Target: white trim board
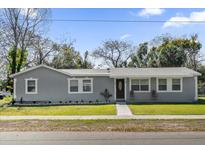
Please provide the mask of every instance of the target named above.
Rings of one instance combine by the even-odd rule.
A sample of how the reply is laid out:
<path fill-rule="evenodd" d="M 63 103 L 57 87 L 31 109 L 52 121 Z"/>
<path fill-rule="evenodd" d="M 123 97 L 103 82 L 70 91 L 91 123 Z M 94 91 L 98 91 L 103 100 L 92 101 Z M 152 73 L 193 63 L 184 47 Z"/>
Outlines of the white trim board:
<path fill-rule="evenodd" d="M 138 91 L 135 90 L 134 93 L 147 93 L 151 92 L 151 78 L 145 78 L 139 77 L 141 78 L 129 78 L 129 89 L 131 92 L 131 80 L 134 79 L 142 80 L 143 79 L 147 79 L 148 81 L 148 89 L 149 87 L 148 91 L 140 91 L 142 90 Z"/>
<path fill-rule="evenodd" d="M 58 72 L 61 73 L 65 75 L 72 76 L 71 74 L 63 72 L 57 69 L 47 66 L 42 64 L 43 65 L 39 65 L 25 70 L 17 73 L 15 74 L 13 74 L 9 77 L 13 77 L 12 78 L 25 73 L 42 67 Z"/>
<path fill-rule="evenodd" d="M 93 93 L 93 78 L 70 78 L 66 79 L 68 80 L 68 94 L 88 94 Z M 84 92 L 83 89 L 83 80 L 91 80 L 91 91 L 89 92 Z M 70 89 L 70 81 L 73 80 L 77 80 L 78 82 L 78 92 L 71 92 Z"/>
<path fill-rule="evenodd" d="M 163 93 L 178 92 L 183 92 L 183 78 L 181 77 L 182 78 L 176 77 L 164 77 L 162 78 L 156 78 L 156 91 L 159 93 Z M 164 91 L 159 90 L 159 81 L 158 80 L 161 79 L 166 79 L 167 81 L 167 89 L 168 90 Z M 182 89 L 178 90 L 172 90 L 172 79 L 180 79 L 180 88 Z"/>
<path fill-rule="evenodd" d="M 34 78 L 26 78 L 25 81 L 25 94 L 38 94 L 38 79 Z M 28 81 L 35 81 L 35 91 L 33 92 L 28 92 Z"/>

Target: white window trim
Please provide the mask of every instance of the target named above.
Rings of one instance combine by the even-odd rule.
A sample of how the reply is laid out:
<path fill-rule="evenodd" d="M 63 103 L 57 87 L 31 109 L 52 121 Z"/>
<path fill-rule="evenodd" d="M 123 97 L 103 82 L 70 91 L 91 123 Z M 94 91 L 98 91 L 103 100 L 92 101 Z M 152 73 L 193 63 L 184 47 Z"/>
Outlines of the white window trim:
<path fill-rule="evenodd" d="M 29 78 L 25 79 L 25 94 L 38 94 L 38 79 L 34 78 Z M 35 91 L 33 92 L 28 92 L 28 81 L 30 80 L 34 80 L 35 82 Z"/>
<path fill-rule="evenodd" d="M 173 78 L 167 77 L 161 77 L 163 78 L 160 77 L 158 78 L 156 78 L 156 85 L 157 87 L 156 88 L 158 93 L 163 93 L 176 92 L 176 93 L 179 92 L 183 92 L 183 78 L 181 77 L 171 77 Z M 166 91 L 160 90 L 159 89 L 159 79 L 166 79 L 167 81 L 167 90 Z M 172 90 L 172 79 L 180 79 L 180 90 Z"/>
<path fill-rule="evenodd" d="M 68 78 L 68 93 L 71 94 L 86 94 L 93 93 L 93 78 Z M 70 89 L 70 81 L 72 80 L 78 80 L 78 92 L 71 92 Z M 83 89 L 83 80 L 91 80 L 91 91 L 89 92 L 84 92 Z"/>
<path fill-rule="evenodd" d="M 131 92 L 131 80 L 136 79 L 140 80 L 144 79 L 148 79 L 148 91 L 143 91 L 139 90 L 139 91 L 134 90 L 134 93 L 149 93 L 151 90 L 151 79 L 149 78 L 129 78 L 129 89 Z"/>

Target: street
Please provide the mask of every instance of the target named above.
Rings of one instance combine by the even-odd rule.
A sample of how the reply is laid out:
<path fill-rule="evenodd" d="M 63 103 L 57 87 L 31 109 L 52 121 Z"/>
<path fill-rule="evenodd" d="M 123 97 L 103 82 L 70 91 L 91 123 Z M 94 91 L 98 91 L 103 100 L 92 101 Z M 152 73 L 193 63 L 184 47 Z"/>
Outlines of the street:
<path fill-rule="evenodd" d="M 64 145 L 69 144 L 73 145 L 77 144 L 90 145 L 113 145 L 117 144 L 134 145 L 140 144 L 138 145 L 156 144 L 158 145 L 169 144 L 181 145 L 186 144 L 205 144 L 205 132 L 0 132 L 0 144 L 36 144 L 34 145 L 43 144 L 58 145 L 62 144 Z"/>

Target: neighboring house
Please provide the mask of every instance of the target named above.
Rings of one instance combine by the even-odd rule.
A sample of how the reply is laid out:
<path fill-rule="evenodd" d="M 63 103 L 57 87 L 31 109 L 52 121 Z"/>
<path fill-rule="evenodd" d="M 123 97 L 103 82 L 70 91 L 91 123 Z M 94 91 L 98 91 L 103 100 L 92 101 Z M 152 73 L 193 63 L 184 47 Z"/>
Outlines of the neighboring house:
<path fill-rule="evenodd" d="M 37 66 L 12 75 L 14 79 L 14 97 L 15 101 L 49 101 L 53 102 L 60 101 L 79 101 L 83 100 L 85 102 L 94 101 L 104 101 L 104 97 L 101 94 L 106 88 L 112 96 L 109 101 L 146 102 L 192 102 L 196 101 L 198 96 L 197 77 L 201 74 L 185 67 L 161 68 L 124 68 L 102 69 L 56 69 L 43 65 Z"/>

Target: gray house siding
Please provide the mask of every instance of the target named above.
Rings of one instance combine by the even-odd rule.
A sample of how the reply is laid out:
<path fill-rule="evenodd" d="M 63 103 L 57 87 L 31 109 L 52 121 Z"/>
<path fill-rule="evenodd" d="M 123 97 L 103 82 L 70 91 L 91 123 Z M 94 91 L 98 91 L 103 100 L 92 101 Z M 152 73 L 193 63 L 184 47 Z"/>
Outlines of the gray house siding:
<path fill-rule="evenodd" d="M 134 95 L 134 99 L 132 96 L 130 99 L 130 92 L 129 83 L 130 82 L 127 78 L 127 102 L 166 102 L 194 102 L 195 100 L 195 82 L 194 77 L 184 77 L 183 80 L 183 91 L 181 92 L 156 92 L 156 96 L 157 97 L 153 98 L 151 92 L 153 90 L 157 91 L 157 82 L 156 84 L 157 78 L 151 78 L 151 84 L 150 88 L 151 88 L 150 92 L 135 92 Z"/>
<path fill-rule="evenodd" d="M 71 78 L 67 75 L 65 75 L 49 69 L 42 67 L 31 71 L 27 72 L 15 77 L 16 81 L 16 101 L 20 101 L 21 97 L 24 101 L 53 101 L 51 102 L 60 101 L 70 101 L 68 100 L 77 101 L 96 101 L 96 100 L 100 101 L 104 101 L 104 97 L 99 94 L 102 92 L 107 88 L 112 95 L 110 99 L 112 102 L 114 99 L 113 95 L 114 91 L 114 84 L 113 79 L 112 79 L 108 77 L 90 77 L 88 78 L 93 78 L 93 93 L 83 94 L 84 93 L 76 94 L 69 94 L 68 91 L 68 78 Z M 25 79 L 27 79 L 28 78 L 34 78 L 38 79 L 38 93 L 36 94 L 26 94 L 25 91 Z"/>
<path fill-rule="evenodd" d="M 116 94 L 113 92 L 116 92 L 115 86 L 115 79 L 108 76 L 92 76 L 87 78 L 93 78 L 93 93 L 80 93 L 74 94 L 68 93 L 68 79 L 73 77 L 56 71 L 54 70 L 43 67 L 39 67 L 39 68 L 31 70 L 32 71 L 25 72 L 14 77 L 16 81 L 15 92 L 15 100 L 18 101 L 22 100 L 25 101 L 49 101 L 53 102 L 66 101 L 79 101 L 83 100 L 84 102 L 93 101 L 105 101 L 103 97 L 99 94 L 106 89 L 112 94 L 110 101 L 115 101 Z M 150 80 L 150 92 L 135 92 L 134 97 L 130 97 L 130 82 L 129 78 L 126 78 L 126 94 L 125 92 L 127 102 L 165 102 L 163 103 L 170 102 L 195 102 L 195 81 L 194 77 L 183 77 L 183 92 L 157 92 L 156 96 L 157 97 L 153 98 L 151 92 L 153 90 L 157 91 L 157 78 L 153 76 Z M 25 79 L 30 79 L 28 78 L 38 79 L 37 88 L 37 94 L 25 94 Z M 83 76 L 81 77 L 75 77 L 78 78 L 85 78 L 88 76 Z"/>

